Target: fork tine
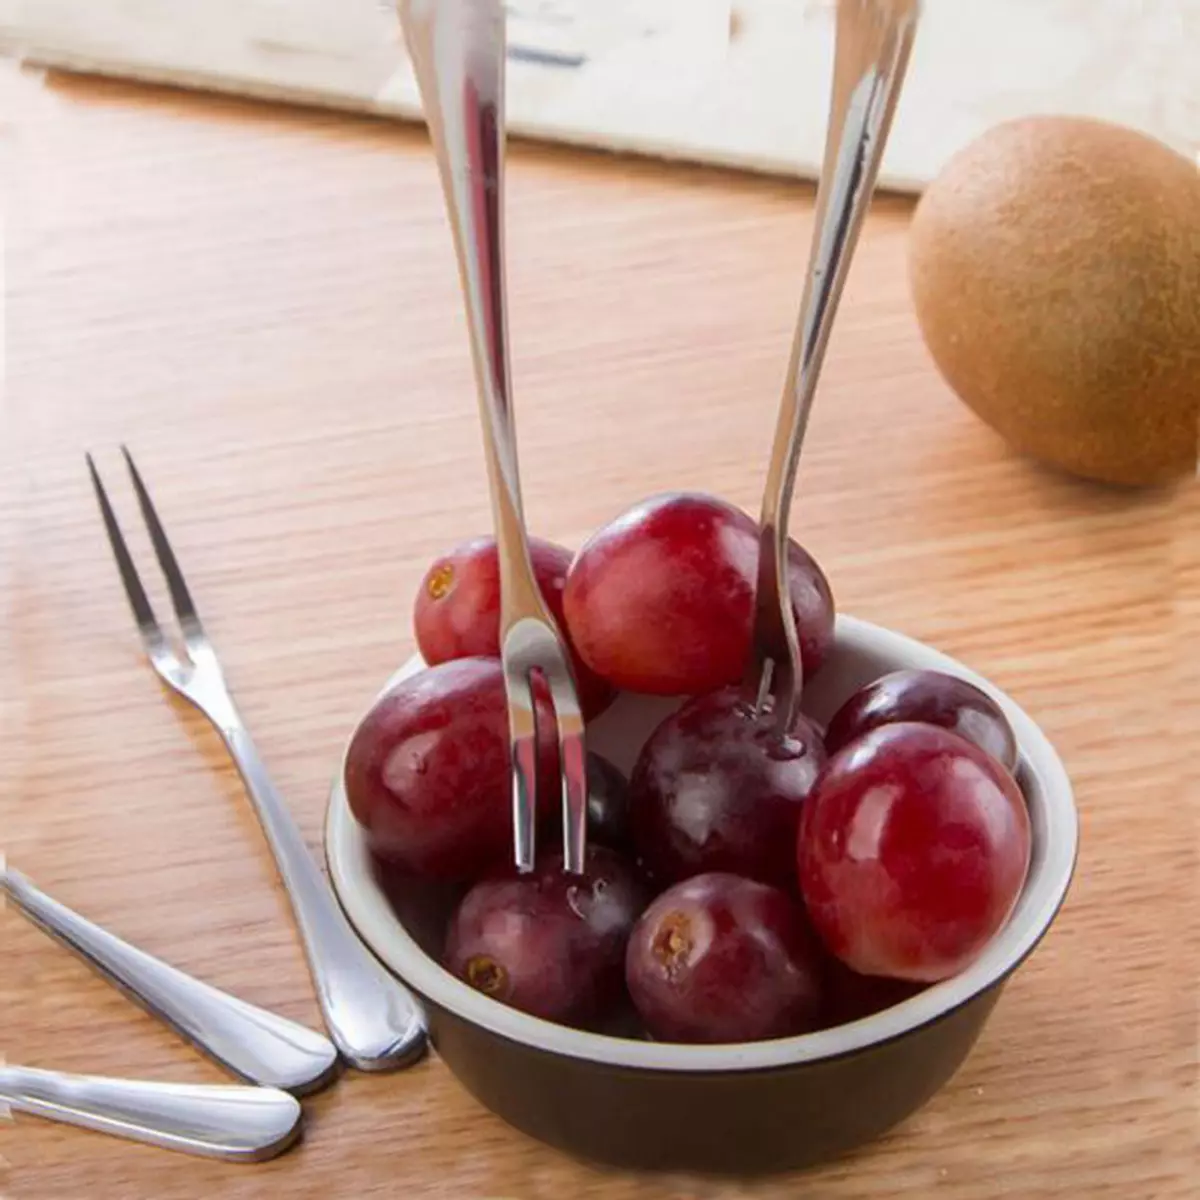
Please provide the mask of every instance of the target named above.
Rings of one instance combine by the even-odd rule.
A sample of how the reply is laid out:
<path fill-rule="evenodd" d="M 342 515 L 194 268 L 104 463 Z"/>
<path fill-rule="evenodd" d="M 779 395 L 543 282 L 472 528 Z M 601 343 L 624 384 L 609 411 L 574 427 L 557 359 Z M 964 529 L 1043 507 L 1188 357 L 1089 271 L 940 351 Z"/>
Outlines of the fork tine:
<path fill-rule="evenodd" d="M 202 633 L 201 623 L 180 567 L 140 474 L 128 449 L 123 444 L 121 450 L 130 473 L 142 514 L 147 526 L 156 555 L 167 582 L 173 607 L 185 633 Z"/>
<path fill-rule="evenodd" d="M 91 454 L 87 453 L 86 460 L 106 531 L 117 565 L 127 598 L 144 641 L 153 646 L 160 646 L 164 643 L 162 633 L 133 561 Z"/>
<path fill-rule="evenodd" d="M 588 791 L 584 724 L 579 704 L 577 686 L 566 658 L 560 651 L 554 657 L 549 669 L 543 668 L 543 674 L 550 688 L 557 728 L 560 771 L 559 787 L 562 818 L 564 869 L 571 874 L 583 873 L 586 853 Z"/>
<path fill-rule="evenodd" d="M 514 858 L 519 872 L 530 872 L 535 866 L 535 799 L 537 794 L 539 750 L 535 702 L 532 679 L 524 673 L 506 671 L 506 696 L 508 709 L 510 748 L 512 759 L 512 814 L 514 838 Z"/>

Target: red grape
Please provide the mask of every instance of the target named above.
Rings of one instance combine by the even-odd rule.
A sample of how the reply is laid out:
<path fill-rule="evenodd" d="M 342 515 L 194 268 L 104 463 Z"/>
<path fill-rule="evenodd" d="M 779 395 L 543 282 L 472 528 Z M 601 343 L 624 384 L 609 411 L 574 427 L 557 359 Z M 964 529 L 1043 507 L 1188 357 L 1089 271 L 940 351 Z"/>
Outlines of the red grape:
<path fill-rule="evenodd" d="M 498 557 L 495 539 L 489 536 L 465 541 L 434 560 L 423 577 L 414 605 L 414 627 L 419 650 L 426 663 L 432 665 L 463 657 L 499 657 L 500 591 Z M 557 544 L 530 537 L 530 558 L 540 591 L 564 638 L 570 639 L 563 613 L 563 591 L 573 553 Z M 613 700 L 613 689 L 572 655 L 581 707 L 588 718 L 598 715 Z"/>
<path fill-rule="evenodd" d="M 668 883 L 710 870 L 728 872 L 782 887 L 795 887 L 795 847 L 801 807 L 827 757 L 814 725 L 798 714 L 786 739 L 779 735 L 770 716 L 756 717 L 734 687 L 691 700 L 657 727 L 640 754 L 630 784 L 630 806 L 635 844 L 645 866 L 657 878 Z"/>
<path fill-rule="evenodd" d="M 580 551 L 567 578 L 563 607 L 574 644 L 585 663 L 619 689 L 662 695 L 696 695 L 737 682 L 743 672 L 749 650 L 758 556 L 758 526 L 744 512 L 713 496 L 675 492 L 641 502 L 592 536 Z M 797 543 L 789 543 L 789 578 L 805 673 L 814 674 L 827 656 L 833 639 L 834 607 L 828 583 L 815 561 Z"/>
<path fill-rule="evenodd" d="M 1031 831 L 1025 802 L 1012 776 L 987 753 L 953 732 L 931 725 L 898 722 L 866 733 L 831 758 L 803 807 L 797 844 L 800 886 L 815 927 L 833 953 L 856 972 L 931 982 L 954 975 L 973 960 L 1009 917 L 1023 885 L 1030 861 Z"/>
<path fill-rule="evenodd" d="M 1017 746 L 1014 732 L 999 705 L 976 686 L 959 677 L 931 670 L 899 670 L 886 675 L 862 688 L 849 698 L 832 719 L 826 735 L 827 750 L 832 754 L 871 729 L 899 722 L 916 722 L 940 726 L 956 732 L 989 753 L 1010 770 L 1016 769 Z"/>
<path fill-rule="evenodd" d="M 468 879 L 511 856 L 511 764 L 503 672 L 497 659 L 465 658 L 427 668 L 395 685 L 374 705 L 353 736 L 346 756 L 345 785 L 350 808 L 365 830 L 370 848 L 380 857 L 398 862 L 415 873 L 441 879 Z M 558 760 L 555 728 L 545 685 L 539 683 L 539 779 L 554 781 L 555 787 L 538 787 L 539 811 L 549 814 L 558 803 Z"/>
<path fill-rule="evenodd" d="M 588 834 L 599 842 L 615 849 L 625 849 L 629 843 L 629 793 L 628 784 L 621 772 L 608 760 L 593 752 L 589 752 L 587 758 L 588 798 Z"/>
<path fill-rule="evenodd" d="M 465 896 L 450 923 L 444 958 L 446 968 L 471 986 L 498 1001 L 539 1017 L 565 1024 L 576 1024 L 602 1016 L 621 999 L 626 941 L 647 897 L 633 870 L 612 850 L 591 844 L 582 876 L 564 873 L 561 853 L 540 858 L 535 872 L 520 876 L 510 870 L 476 884 Z"/>
<path fill-rule="evenodd" d="M 725 873 L 708 873 L 675 885 L 652 902 L 638 921 L 629 940 L 626 958 L 626 980 L 629 993 L 651 1036 L 662 1041 L 721 1043 L 749 1041 L 791 1036 L 818 1026 L 822 1007 L 823 953 L 807 922 L 800 904 L 778 889 Z"/>

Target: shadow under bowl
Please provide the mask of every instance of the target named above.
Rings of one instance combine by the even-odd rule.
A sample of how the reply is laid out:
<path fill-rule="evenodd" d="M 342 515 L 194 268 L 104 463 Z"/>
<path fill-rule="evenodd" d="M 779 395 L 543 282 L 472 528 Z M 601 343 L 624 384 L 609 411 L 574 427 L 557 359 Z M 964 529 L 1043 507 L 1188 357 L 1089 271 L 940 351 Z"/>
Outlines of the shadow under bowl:
<path fill-rule="evenodd" d="M 865 1019 L 802 1036 L 736 1045 L 679 1045 L 573 1030 L 525 1014 L 484 997 L 441 968 L 436 956 L 455 892 L 379 874 L 346 799 L 339 771 L 327 815 L 326 846 L 332 882 L 349 919 L 374 953 L 419 996 L 426 1007 L 432 1044 L 461 1083 L 488 1108 L 519 1130 L 576 1156 L 616 1166 L 745 1175 L 800 1168 L 838 1156 L 875 1138 L 918 1109 L 950 1078 L 970 1051 L 1007 981 L 1045 935 L 1066 896 L 1077 856 L 1078 824 L 1070 781 L 1056 752 L 1033 720 L 1005 694 L 954 659 L 903 635 L 845 615 L 838 617 L 835 648 L 827 665 L 805 688 L 804 711 L 824 723 L 857 688 L 899 667 L 941 670 L 967 679 L 997 699 L 1014 727 L 1020 751 L 1019 780 L 1032 817 L 1033 853 L 1025 888 L 1007 924 L 966 971 Z M 589 728 L 589 745 L 628 773 L 647 735 L 678 702 L 625 694 Z M 422 668 L 418 658 L 405 665 L 392 682 Z"/>

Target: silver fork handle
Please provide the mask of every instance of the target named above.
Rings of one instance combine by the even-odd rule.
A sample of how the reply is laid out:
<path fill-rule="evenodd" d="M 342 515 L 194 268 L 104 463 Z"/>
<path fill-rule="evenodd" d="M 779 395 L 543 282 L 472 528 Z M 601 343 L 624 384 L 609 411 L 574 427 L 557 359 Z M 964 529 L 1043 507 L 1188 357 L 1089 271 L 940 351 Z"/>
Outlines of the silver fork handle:
<path fill-rule="evenodd" d="M 770 679 L 769 669 L 789 672 L 791 705 L 800 689 L 801 667 L 787 571 L 787 524 L 799 457 L 825 352 L 853 253 L 869 205 L 916 32 L 921 0 L 840 0 L 837 5 L 835 55 L 831 103 L 823 162 L 815 205 L 812 243 L 792 350 L 777 421 L 762 510 L 754 646 L 746 687 L 753 693 Z M 777 714 L 783 726 L 790 722 L 791 711 Z"/>
<path fill-rule="evenodd" d="M 189 1085 L 78 1075 L 24 1067 L 0 1066 L 0 1107 L 6 1104 L 15 1111 L 183 1152 L 235 1161 L 262 1161 L 277 1156 L 294 1142 L 300 1132 L 301 1108 L 295 1097 L 276 1089 L 237 1085 Z"/>
<path fill-rule="evenodd" d="M 270 777 L 259 753 L 243 724 L 222 727 L 222 735 L 243 779 L 282 877 L 305 948 L 317 995 L 329 1033 L 345 1060 L 361 1071 L 382 1071 L 406 1065 L 421 1053 L 425 1044 L 425 1019 L 415 999 L 364 946 L 343 913 L 331 889 Z"/>
<path fill-rule="evenodd" d="M 276 1087 L 299 1094 L 310 1092 L 333 1078 L 338 1054 L 328 1039 L 303 1026 L 256 1007 L 203 982 L 129 944 L 48 896 L 16 869 L 0 863 L 0 893 L 6 893 L 32 922 L 75 952 L 110 982 L 201 1050 L 248 1082 Z"/>
<path fill-rule="evenodd" d="M 400 19 L 420 92 L 444 190 L 466 306 L 478 394 L 501 575 L 502 635 L 522 617 L 535 617 L 555 628 L 534 579 L 524 527 L 513 416 L 504 255 L 505 15 L 503 0 L 399 0 Z"/>

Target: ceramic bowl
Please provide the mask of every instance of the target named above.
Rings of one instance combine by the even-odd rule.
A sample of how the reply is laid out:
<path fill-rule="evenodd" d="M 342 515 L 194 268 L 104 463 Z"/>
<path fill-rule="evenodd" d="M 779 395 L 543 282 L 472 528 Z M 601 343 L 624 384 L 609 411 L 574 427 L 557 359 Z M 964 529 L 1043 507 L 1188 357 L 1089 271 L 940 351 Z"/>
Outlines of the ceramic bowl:
<path fill-rule="evenodd" d="M 960 675 L 984 689 L 1000 703 L 1015 729 L 1020 749 L 1019 780 L 1031 812 L 1033 839 L 1031 868 L 1020 900 L 1008 923 L 969 969 L 882 1012 L 839 1027 L 791 1038 L 732 1045 L 680 1045 L 576 1031 L 515 1011 L 476 992 L 442 969 L 436 957 L 453 894 L 378 876 L 339 779 L 333 788 L 326 833 L 329 868 L 340 902 L 365 943 L 424 1001 L 434 1048 L 463 1085 L 489 1109 L 525 1133 L 580 1157 L 619 1166 L 746 1174 L 797 1168 L 834 1157 L 876 1137 L 918 1109 L 949 1079 L 970 1051 L 1006 983 L 1047 932 L 1066 895 L 1076 860 L 1078 831 L 1071 784 L 1057 753 L 1033 720 L 1004 693 L 955 660 L 899 633 L 846 616 L 839 616 L 834 654 L 806 689 L 804 709 L 824 722 L 856 688 L 896 668 L 932 668 Z M 675 703 L 624 694 L 591 728 L 589 745 L 628 772 L 644 739 Z M 395 678 L 422 668 L 414 659 Z"/>

